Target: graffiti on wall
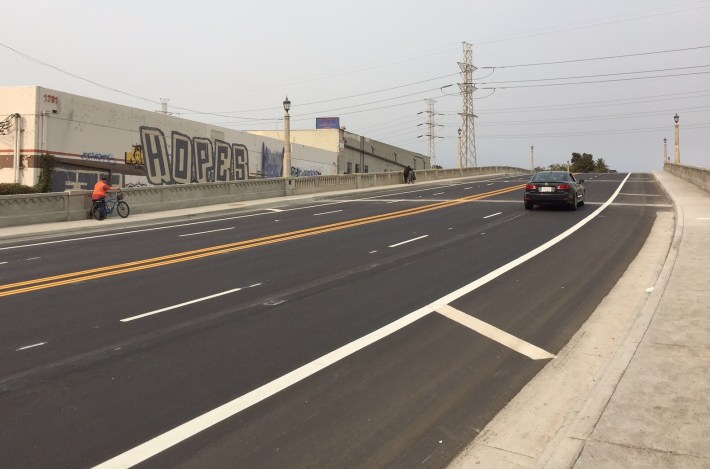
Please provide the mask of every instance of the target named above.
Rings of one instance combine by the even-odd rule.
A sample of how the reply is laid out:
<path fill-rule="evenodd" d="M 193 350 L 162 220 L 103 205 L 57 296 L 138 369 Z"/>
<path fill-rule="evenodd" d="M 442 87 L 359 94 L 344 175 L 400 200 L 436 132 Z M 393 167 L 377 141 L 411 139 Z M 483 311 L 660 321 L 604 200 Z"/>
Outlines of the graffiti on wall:
<path fill-rule="evenodd" d="M 104 154 L 92 152 L 84 152 L 81 156 L 82 161 L 83 160 L 95 161 L 102 162 L 106 162 L 111 164 L 115 164 L 116 160 L 112 154 Z"/>
<path fill-rule="evenodd" d="M 283 173 L 283 162 L 284 152 L 283 150 L 276 152 L 268 147 L 265 143 L 262 143 L 262 159 L 261 164 L 263 177 L 269 178 L 282 177 Z"/>
<path fill-rule="evenodd" d="M 262 159 L 261 164 L 262 170 L 260 176 L 269 178 L 282 177 L 283 173 L 283 164 L 284 152 L 283 148 L 279 151 L 275 151 L 269 148 L 266 144 L 262 143 Z M 322 175 L 321 171 L 316 169 L 308 169 L 295 166 L 291 166 L 290 171 L 291 178 L 292 177 L 318 176 Z"/>
<path fill-rule="evenodd" d="M 59 169 L 53 174 L 52 181 L 52 192 L 62 192 L 68 190 L 92 190 L 100 178 L 107 175 L 104 172 L 87 170 L 65 170 Z M 119 174 L 111 174 L 110 183 L 113 186 L 123 186 L 123 176 Z"/>
<path fill-rule="evenodd" d="M 224 181 L 246 180 L 248 176 L 248 149 L 242 144 L 233 144 L 217 139 L 213 141 L 207 138 L 199 137 L 191 137 L 176 131 L 171 132 L 170 147 L 163 130 L 153 127 L 141 126 L 139 129 L 141 141 L 141 148 L 148 182 L 153 185 Z"/>
<path fill-rule="evenodd" d="M 294 177 L 319 176 L 323 174 L 318 170 L 310 170 L 292 166 L 291 169 L 291 176 Z"/>

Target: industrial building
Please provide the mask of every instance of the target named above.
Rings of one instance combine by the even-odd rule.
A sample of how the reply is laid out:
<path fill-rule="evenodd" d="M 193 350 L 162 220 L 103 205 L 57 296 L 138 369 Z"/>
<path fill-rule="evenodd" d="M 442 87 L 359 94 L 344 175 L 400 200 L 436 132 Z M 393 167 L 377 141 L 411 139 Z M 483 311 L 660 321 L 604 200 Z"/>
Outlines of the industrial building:
<path fill-rule="evenodd" d="M 290 142 L 306 146 L 323 149 L 337 153 L 337 174 L 402 171 L 404 167 L 410 166 L 414 169 L 431 169 L 430 158 L 424 155 L 397 147 L 346 131 L 344 127 L 333 129 L 299 130 L 290 130 Z M 283 133 L 279 131 L 249 131 L 253 134 L 276 138 L 283 138 Z"/>
<path fill-rule="evenodd" d="M 245 179 L 283 177 L 284 142 L 282 133 L 273 131 L 240 131 L 189 120 L 171 115 L 134 108 L 36 86 L 0 88 L 0 182 L 36 185 L 40 177 L 43 156 L 51 155 L 55 164 L 52 177 L 52 191 L 92 188 L 102 174 L 111 175 L 111 184 L 125 187 L 246 180 Z M 347 132 L 342 128 L 291 131 L 291 177 L 368 172 L 399 171 L 408 164 L 416 169 L 429 169 L 428 157 Z"/>

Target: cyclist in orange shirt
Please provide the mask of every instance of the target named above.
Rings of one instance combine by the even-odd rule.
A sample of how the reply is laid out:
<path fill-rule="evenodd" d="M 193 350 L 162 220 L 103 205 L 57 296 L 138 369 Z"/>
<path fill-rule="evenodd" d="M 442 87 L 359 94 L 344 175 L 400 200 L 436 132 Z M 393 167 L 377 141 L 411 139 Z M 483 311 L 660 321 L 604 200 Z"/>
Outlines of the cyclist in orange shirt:
<path fill-rule="evenodd" d="M 107 177 L 104 176 L 96 183 L 93 191 L 92 198 L 92 203 L 101 203 L 100 211 L 100 215 L 99 219 L 101 220 L 105 219 L 106 215 L 106 211 L 105 198 L 108 192 L 114 188 L 109 185 L 107 181 Z"/>

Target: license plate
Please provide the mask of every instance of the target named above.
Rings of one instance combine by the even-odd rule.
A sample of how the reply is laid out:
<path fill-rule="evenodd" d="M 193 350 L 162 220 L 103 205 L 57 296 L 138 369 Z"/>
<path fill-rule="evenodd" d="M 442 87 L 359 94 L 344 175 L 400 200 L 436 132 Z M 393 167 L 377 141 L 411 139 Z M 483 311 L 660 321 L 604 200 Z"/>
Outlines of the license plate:
<path fill-rule="evenodd" d="M 553 192 L 554 190 L 554 188 L 552 187 L 540 187 L 539 190 L 541 192 Z"/>

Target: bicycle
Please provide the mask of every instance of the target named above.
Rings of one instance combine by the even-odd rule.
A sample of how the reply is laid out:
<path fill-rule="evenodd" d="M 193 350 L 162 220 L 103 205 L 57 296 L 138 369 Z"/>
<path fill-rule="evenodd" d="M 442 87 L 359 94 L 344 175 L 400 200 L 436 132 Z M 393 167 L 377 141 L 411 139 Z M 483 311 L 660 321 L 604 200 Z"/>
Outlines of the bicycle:
<path fill-rule="evenodd" d="M 91 216 L 97 220 L 102 220 L 112 214 L 115 209 L 121 218 L 125 218 L 129 216 L 130 211 L 130 207 L 123 199 L 123 194 L 120 189 L 112 197 L 111 193 L 102 201 L 95 201 L 91 208 Z"/>

